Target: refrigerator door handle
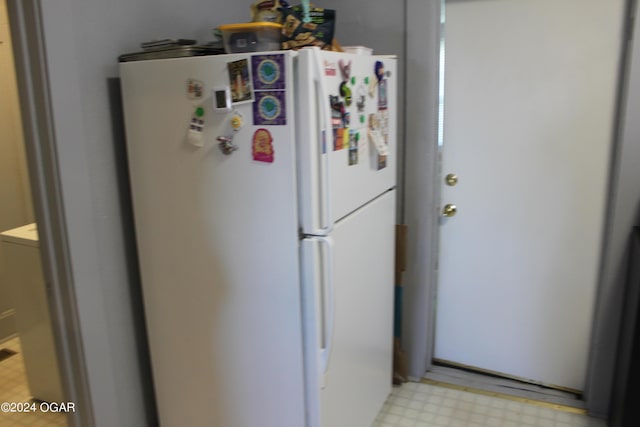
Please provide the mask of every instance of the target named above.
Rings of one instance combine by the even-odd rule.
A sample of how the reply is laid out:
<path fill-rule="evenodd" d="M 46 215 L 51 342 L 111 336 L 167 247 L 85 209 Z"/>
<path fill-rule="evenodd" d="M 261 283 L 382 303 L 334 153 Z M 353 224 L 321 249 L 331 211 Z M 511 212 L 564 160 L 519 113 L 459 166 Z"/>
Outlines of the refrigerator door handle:
<path fill-rule="evenodd" d="M 329 101 L 329 96 L 324 75 L 324 67 L 320 49 L 316 47 L 311 48 L 315 71 L 314 75 L 316 94 L 316 102 L 319 109 L 321 117 L 320 124 L 320 144 L 318 144 L 318 153 L 320 180 L 320 192 L 322 203 L 322 209 L 320 223 L 320 234 L 326 235 L 330 233 L 333 227 L 331 215 L 332 210 L 331 205 L 330 182 L 329 169 L 329 146 L 332 136 L 331 113 Z"/>
<path fill-rule="evenodd" d="M 321 307 L 322 311 L 322 331 L 319 363 L 320 361 L 320 386 L 323 390 L 326 386 L 326 378 L 329 367 L 333 343 L 335 308 L 335 293 L 333 279 L 333 258 L 334 254 L 333 247 L 333 243 L 331 237 L 317 237 L 322 249 L 322 287 L 321 291 L 322 301 Z"/>

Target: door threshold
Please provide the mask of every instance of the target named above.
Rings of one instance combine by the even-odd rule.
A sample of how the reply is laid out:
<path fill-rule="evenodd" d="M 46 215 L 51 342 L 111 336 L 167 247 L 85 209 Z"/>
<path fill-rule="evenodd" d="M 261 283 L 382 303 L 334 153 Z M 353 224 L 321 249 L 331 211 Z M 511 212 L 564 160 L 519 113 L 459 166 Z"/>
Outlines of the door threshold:
<path fill-rule="evenodd" d="M 579 394 L 554 389 L 510 379 L 506 379 L 475 372 L 471 372 L 456 368 L 435 365 L 431 367 L 430 371 L 426 372 L 421 382 L 479 394 L 501 397 L 510 400 L 527 403 L 578 414 L 587 414 L 585 403 Z"/>

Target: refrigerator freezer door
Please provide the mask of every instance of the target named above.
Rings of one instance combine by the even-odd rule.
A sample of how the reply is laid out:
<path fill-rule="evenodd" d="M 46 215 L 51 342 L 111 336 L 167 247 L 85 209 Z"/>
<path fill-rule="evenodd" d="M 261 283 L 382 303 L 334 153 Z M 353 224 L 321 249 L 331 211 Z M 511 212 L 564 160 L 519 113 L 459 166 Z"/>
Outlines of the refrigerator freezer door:
<path fill-rule="evenodd" d="M 245 427 L 249 426 L 300 427 L 305 423 L 303 363 L 299 281 L 294 139 L 291 126 L 253 126 L 253 103 L 234 104 L 233 108 L 244 120 L 238 131 L 230 130 L 232 116 L 214 111 L 210 89 L 230 84 L 227 63 L 247 56 L 221 56 L 125 63 L 121 69 L 131 183 L 146 319 L 160 424 L 164 427 L 185 426 Z M 185 135 L 194 114 L 203 118 L 202 146 L 193 145 Z M 267 128 L 274 148 L 271 153 L 253 148 L 255 133 Z M 219 147 L 217 137 L 230 135 L 237 149 L 225 153 Z M 187 82 L 197 82 L 202 99 L 191 99 Z M 287 85 L 291 87 L 291 57 L 285 56 Z M 289 107 L 293 102 L 291 90 L 281 93 Z M 292 107 L 287 110 L 287 124 L 293 121 Z"/>
<path fill-rule="evenodd" d="M 370 427 L 391 389 L 393 322 L 395 190 L 385 193 L 336 224 L 329 238 L 308 236 L 302 243 L 303 313 L 305 333 L 305 364 L 307 372 L 307 393 L 309 413 L 308 427 Z M 331 269 L 325 266 L 326 261 L 332 263 Z"/>
<path fill-rule="evenodd" d="M 396 186 L 397 82 L 396 58 L 390 57 L 358 55 L 302 49 L 297 59 L 296 95 L 299 106 L 297 120 L 298 152 L 300 168 L 300 215 L 304 234 L 326 235 L 330 233 L 330 226 L 385 191 Z M 323 230 L 327 209 L 330 223 L 328 232 Z M 315 81 L 317 74 L 321 75 L 321 84 Z"/>

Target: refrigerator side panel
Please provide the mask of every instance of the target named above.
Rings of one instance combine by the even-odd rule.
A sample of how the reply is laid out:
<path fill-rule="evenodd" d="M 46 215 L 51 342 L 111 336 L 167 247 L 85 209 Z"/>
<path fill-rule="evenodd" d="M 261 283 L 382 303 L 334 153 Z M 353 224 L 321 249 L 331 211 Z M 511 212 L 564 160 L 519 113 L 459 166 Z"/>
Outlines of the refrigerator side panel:
<path fill-rule="evenodd" d="M 329 250 L 333 263 L 329 288 L 323 300 L 333 308 L 326 310 L 332 318 L 325 336 L 331 338 L 325 376 L 319 375 L 322 383 L 320 389 L 320 419 L 322 427 L 370 427 L 391 390 L 392 364 L 395 216 L 395 189 L 385 193 L 336 224 L 330 237 L 332 244 Z"/>
<path fill-rule="evenodd" d="M 242 95 L 249 82 L 242 76 L 231 79 L 229 63 L 251 57 L 239 55 L 134 62 L 121 65 L 121 73 L 129 162 L 139 259 L 157 405 L 161 426 L 268 427 L 297 427 L 305 425 L 299 273 L 296 189 L 291 56 L 285 54 L 286 90 L 274 97 L 286 103 L 286 125 L 253 124 L 255 102 L 233 103 L 232 113 L 215 110 L 212 90 L 227 87 Z M 224 154 L 217 143 L 220 136 L 231 137 L 235 148 Z M 244 126 L 233 131 L 233 114 L 240 114 Z M 268 137 L 256 141 L 258 130 L 267 129 Z M 201 132 L 194 136 L 192 125 L 200 125 Z"/>

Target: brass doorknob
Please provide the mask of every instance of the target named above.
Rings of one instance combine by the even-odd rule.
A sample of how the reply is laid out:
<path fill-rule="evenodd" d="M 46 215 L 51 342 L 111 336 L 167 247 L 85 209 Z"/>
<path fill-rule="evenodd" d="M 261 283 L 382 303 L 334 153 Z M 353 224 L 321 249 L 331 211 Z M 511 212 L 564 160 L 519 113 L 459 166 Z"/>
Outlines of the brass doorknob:
<path fill-rule="evenodd" d="M 455 186 L 458 182 L 458 176 L 455 174 L 451 173 L 446 175 L 445 180 L 446 184 L 450 186 Z"/>
<path fill-rule="evenodd" d="M 445 217 L 451 217 L 455 216 L 457 212 L 457 208 L 455 205 L 451 204 L 448 204 L 444 206 L 442 215 Z"/>

